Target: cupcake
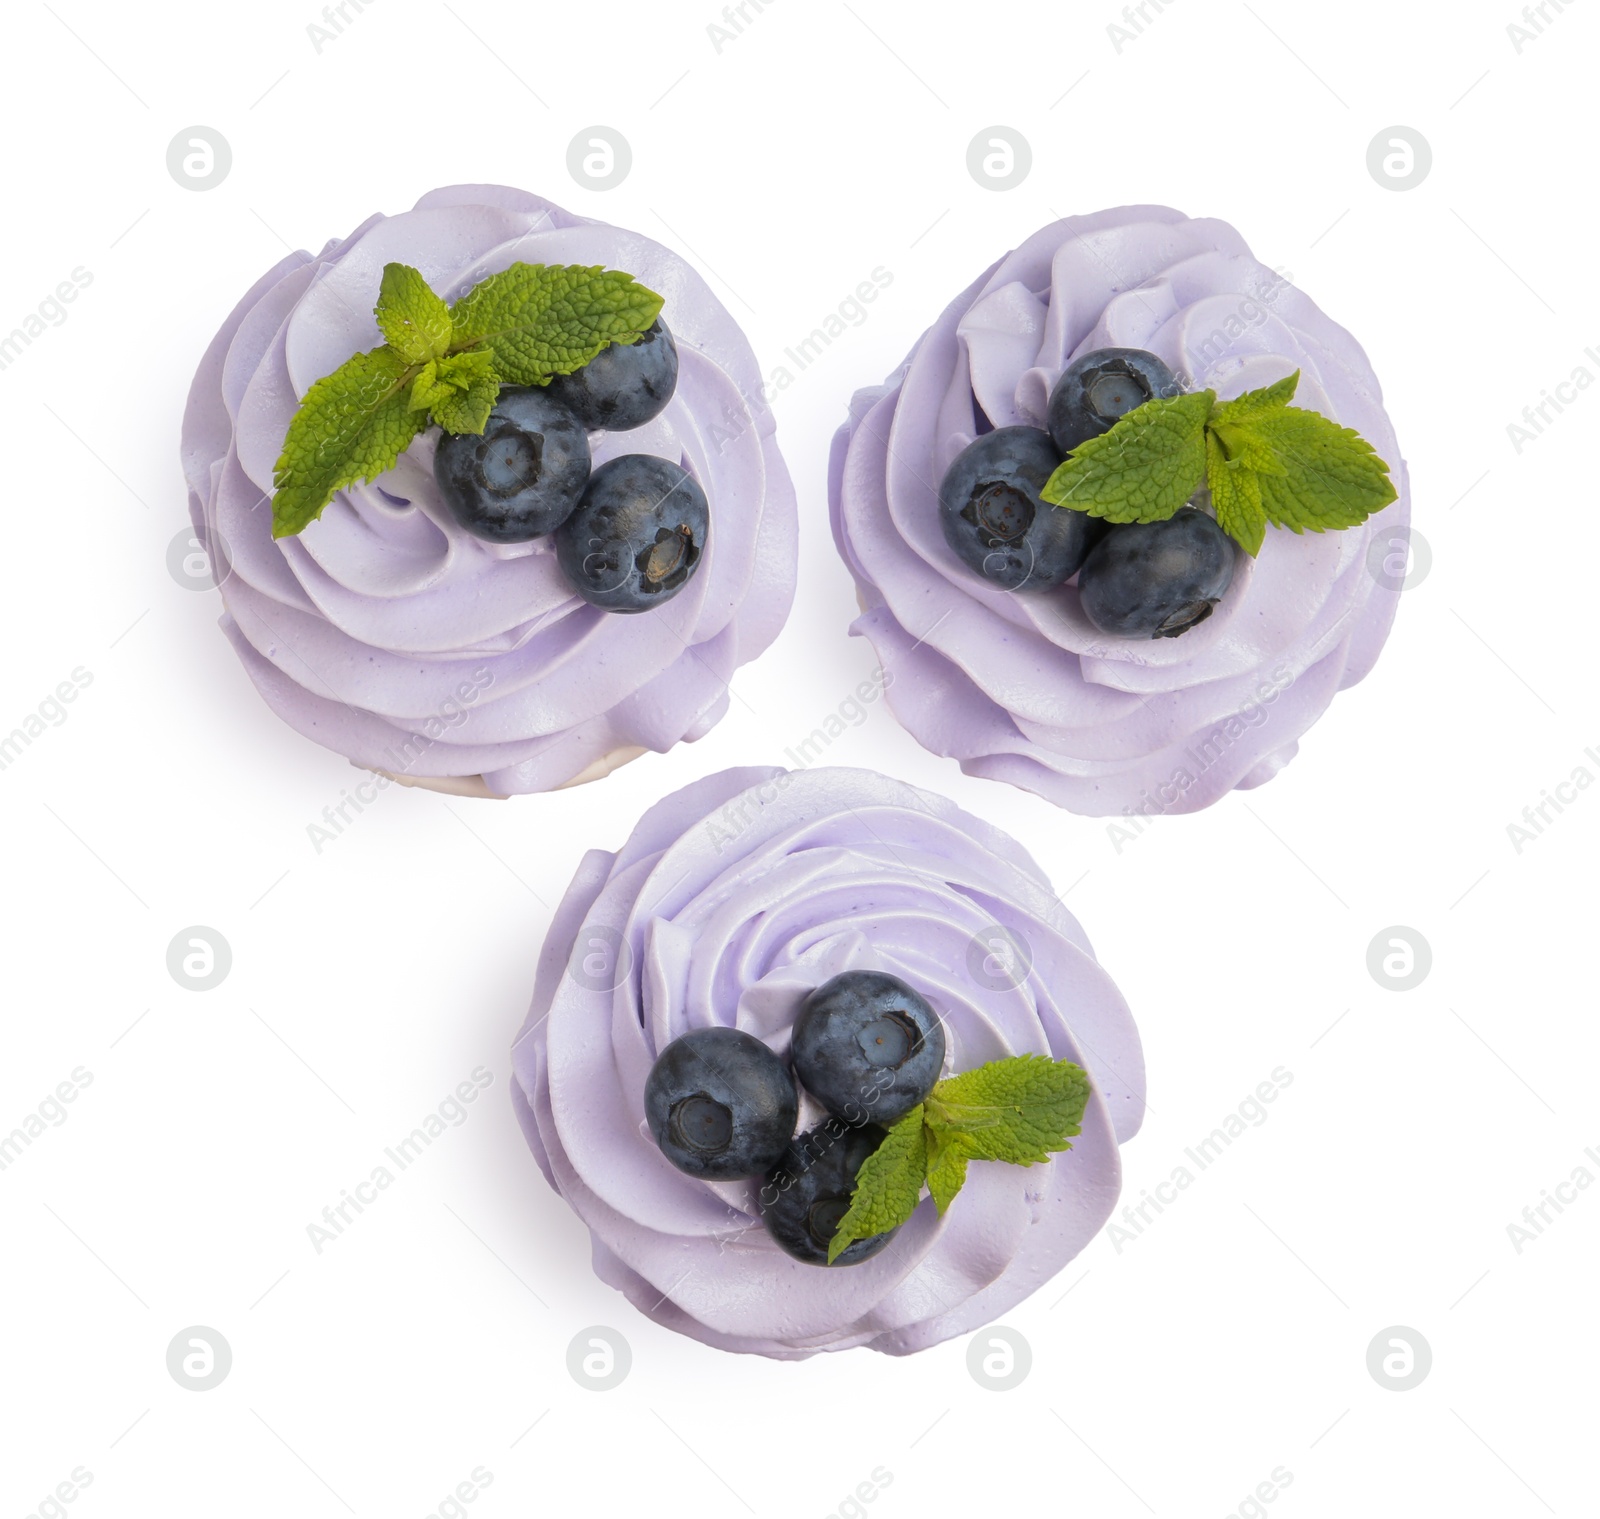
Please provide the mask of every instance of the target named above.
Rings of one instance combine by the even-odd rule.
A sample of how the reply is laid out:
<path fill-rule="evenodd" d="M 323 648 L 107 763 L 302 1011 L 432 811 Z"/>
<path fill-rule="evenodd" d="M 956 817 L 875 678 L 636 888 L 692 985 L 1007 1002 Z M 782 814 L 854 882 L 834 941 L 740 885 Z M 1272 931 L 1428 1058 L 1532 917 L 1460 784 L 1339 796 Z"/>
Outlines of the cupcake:
<path fill-rule="evenodd" d="M 1042 872 L 1016 842 L 943 799 L 866 770 L 733 769 L 697 782 L 652 807 L 619 852 L 590 851 L 556 912 L 540 958 L 532 1006 L 514 1048 L 513 1102 L 544 1177 L 591 1230 L 595 1271 L 652 1320 L 717 1348 L 789 1359 L 858 1346 L 905 1355 L 978 1328 L 1014 1307 L 1069 1262 L 1107 1221 L 1120 1189 L 1119 1145 L 1139 1128 L 1145 1087 L 1139 1038 L 1126 1005 Z"/>
<path fill-rule="evenodd" d="M 918 742 L 975 775 L 1011 782 L 1077 813 L 1099 816 L 1193 811 L 1275 776 L 1335 695 L 1367 674 L 1386 639 L 1400 586 L 1386 561 L 1410 521 L 1405 469 L 1363 349 L 1281 274 L 1261 264 L 1229 225 L 1159 207 L 1131 207 L 1061 220 L 1037 233 L 957 296 L 885 385 L 858 392 L 833 447 L 829 501 L 836 544 L 856 583 L 862 610 L 851 630 L 869 639 L 890 679 L 890 705 Z"/>
<path fill-rule="evenodd" d="M 284 259 L 249 290 L 210 345 L 195 376 L 183 424 L 182 454 L 195 528 L 211 551 L 224 604 L 222 626 L 266 702 L 297 731 L 368 769 L 408 783 L 464 794 L 508 796 L 592 780 L 639 754 L 702 737 L 727 711 L 731 675 L 774 640 L 793 600 L 796 528 L 794 499 L 748 340 L 699 275 L 664 246 L 510 188 L 468 185 L 430 192 L 409 213 L 369 218 L 347 238 Z"/>

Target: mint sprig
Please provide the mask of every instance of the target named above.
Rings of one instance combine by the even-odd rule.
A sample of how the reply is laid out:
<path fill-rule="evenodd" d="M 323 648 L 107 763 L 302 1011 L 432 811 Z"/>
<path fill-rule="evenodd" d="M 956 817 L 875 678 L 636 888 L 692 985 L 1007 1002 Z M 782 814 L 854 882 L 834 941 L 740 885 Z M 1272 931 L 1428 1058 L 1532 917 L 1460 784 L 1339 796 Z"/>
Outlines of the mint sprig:
<path fill-rule="evenodd" d="M 1336 530 L 1356 526 L 1397 498 L 1387 465 L 1365 439 L 1316 412 L 1290 406 L 1301 375 L 1298 370 L 1284 379 L 1220 404 L 1213 390 L 1151 400 L 1122 416 L 1108 432 L 1079 444 L 1053 473 L 1041 491 L 1043 500 L 1116 523 L 1151 522 L 1170 518 L 1189 501 L 1203 481 L 1208 487 L 1219 525 L 1253 557 L 1260 551 L 1268 523 L 1297 532 Z"/>
<path fill-rule="evenodd" d="M 486 278 L 448 307 L 415 268 L 392 262 L 384 267 L 374 314 L 385 344 L 353 357 L 309 388 L 291 422 L 274 473 L 273 538 L 295 535 L 319 517 L 338 490 L 391 469 L 418 433 L 432 423 L 451 433 L 481 434 L 502 384 L 540 385 L 581 368 L 609 345 L 635 343 L 659 315 L 663 300 L 624 272 L 595 266 L 515 264 Z"/>
<path fill-rule="evenodd" d="M 925 1101 L 888 1127 L 885 1139 L 859 1170 L 850 1206 L 829 1244 L 828 1260 L 831 1265 L 851 1242 L 893 1229 L 913 1214 L 926 1184 L 941 1217 L 964 1183 L 969 1160 L 1002 1161 L 1023 1166 L 1045 1162 L 1052 1153 L 1070 1149 L 1069 1136 L 1078 1135 L 1090 1092 L 1088 1075 L 1078 1064 L 1030 1054 L 996 1061 L 937 1083 Z"/>

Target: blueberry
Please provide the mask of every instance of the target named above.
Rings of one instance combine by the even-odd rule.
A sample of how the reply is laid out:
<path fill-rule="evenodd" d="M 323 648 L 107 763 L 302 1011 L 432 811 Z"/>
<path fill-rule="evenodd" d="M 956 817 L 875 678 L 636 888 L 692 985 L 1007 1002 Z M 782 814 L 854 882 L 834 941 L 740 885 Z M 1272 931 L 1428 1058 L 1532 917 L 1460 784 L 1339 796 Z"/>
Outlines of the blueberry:
<path fill-rule="evenodd" d="M 578 594 L 595 606 L 615 612 L 643 612 L 672 599 L 693 576 L 703 557 L 709 525 L 709 506 L 700 485 L 677 464 L 649 455 L 631 454 L 611 459 L 594 472 L 578 506 L 555 535 L 559 563 Z"/>
<path fill-rule="evenodd" d="M 442 497 L 463 529 L 492 542 L 522 542 L 554 531 L 576 507 L 590 477 L 590 454 L 587 433 L 572 413 L 539 387 L 505 386 L 501 390 L 482 434 L 444 434 L 435 453 L 434 474 Z"/>
<path fill-rule="evenodd" d="M 940 490 L 940 513 L 946 541 L 965 563 L 991 583 L 1008 590 L 1046 590 L 1065 581 L 1079 567 L 1092 542 L 1092 520 L 1085 513 L 1046 504 L 1038 494 L 1062 459 L 1048 435 L 1040 428 L 1009 426 L 982 434 L 961 452 L 946 472 Z"/>
<path fill-rule="evenodd" d="M 793 1135 L 797 1117 L 797 1095 L 794 1080 L 784 1062 L 761 1041 L 740 1030 L 721 1026 L 694 1030 L 672 1041 L 657 1059 L 645 1084 L 645 1112 L 650 1131 L 667 1159 L 689 1175 L 717 1180 L 750 1177 L 767 1172 L 780 1158 Z"/>
<path fill-rule="evenodd" d="M 1171 397 L 1180 394 L 1183 388 L 1160 357 L 1143 350 L 1127 348 L 1104 348 L 1082 354 L 1064 370 L 1050 394 L 1047 415 L 1049 433 L 1063 456 L 1085 440 L 1109 431 L 1120 417 L 1155 397 Z"/>
<path fill-rule="evenodd" d="M 637 341 L 630 345 L 611 344 L 576 372 L 551 380 L 548 391 L 571 411 L 586 429 L 619 431 L 637 428 L 661 412 L 673 395 L 678 375 L 678 355 L 671 332 L 658 318 Z"/>
<path fill-rule="evenodd" d="M 858 1124 L 868 1116 L 887 1124 L 923 1101 L 940 1075 L 945 1053 L 944 1029 L 929 1005 L 917 992 L 896 977 L 875 971 L 842 972 L 811 993 L 801 1008 L 792 1033 L 791 1059 L 800 1082 L 833 1114 Z"/>
<path fill-rule="evenodd" d="M 1085 562 L 1078 583 L 1083 611 L 1102 632 L 1133 637 L 1175 637 L 1206 619 L 1230 585 L 1235 563 L 1235 546 L 1211 516 L 1187 506 L 1165 521 L 1113 525 Z"/>
<path fill-rule="evenodd" d="M 794 1140 L 768 1174 L 760 1193 L 760 1208 L 769 1233 L 786 1252 L 804 1262 L 826 1266 L 828 1246 L 849 1207 L 858 1172 L 884 1138 L 884 1131 L 873 1124 L 853 1127 L 834 1118 Z M 853 1241 L 840 1254 L 833 1265 L 853 1265 L 878 1253 L 890 1241 L 895 1229 Z"/>

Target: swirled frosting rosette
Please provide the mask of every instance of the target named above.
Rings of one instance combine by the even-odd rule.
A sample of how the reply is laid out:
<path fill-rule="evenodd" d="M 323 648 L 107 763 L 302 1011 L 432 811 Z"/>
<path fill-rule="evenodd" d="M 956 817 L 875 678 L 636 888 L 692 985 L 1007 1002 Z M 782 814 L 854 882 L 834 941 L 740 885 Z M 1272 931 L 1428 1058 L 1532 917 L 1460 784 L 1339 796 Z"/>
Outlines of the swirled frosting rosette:
<path fill-rule="evenodd" d="M 904 1355 L 977 1328 L 1015 1306 L 1077 1254 L 1107 1220 L 1120 1188 L 1119 1143 L 1137 1131 L 1144 1106 L 1142 1053 L 1129 1009 L 1038 867 L 1015 841 L 938 797 L 867 771 L 848 769 L 786 770 L 734 769 L 697 782 L 651 808 L 618 853 L 589 852 L 556 913 L 541 956 L 532 1006 L 514 1051 L 516 1109 L 545 1177 L 591 1230 L 595 1270 L 651 1319 L 716 1347 L 789 1359 L 858 1345 Z M 719 1183 L 689 1176 L 667 1161 L 646 1127 L 644 1088 L 658 1054 L 690 1029 L 736 1026 L 786 1058 L 795 1017 L 809 992 L 837 974 L 861 969 L 893 974 L 926 998 L 944 1023 L 947 1072 L 1029 1053 L 1077 1063 L 1089 1073 L 1092 1091 L 1073 1147 L 1034 1167 L 973 1161 L 965 1186 L 941 1217 L 926 1196 L 882 1251 L 854 1265 L 812 1266 L 783 1252 L 761 1223 L 758 1180 Z"/>
<path fill-rule="evenodd" d="M 317 255 L 292 253 L 257 282 L 222 326 L 197 370 L 184 420 L 182 451 L 193 519 L 219 566 L 225 629 L 261 694 L 290 726 L 362 766 L 440 788 L 501 795 L 540 791 L 596 776 L 637 754 L 701 737 L 726 711 L 730 676 L 774 639 L 792 604 L 796 527 L 793 491 L 764 408 L 755 358 L 741 330 L 698 274 L 673 252 L 643 236 L 569 213 L 532 194 L 490 185 L 434 190 L 406 214 L 373 217 Z M 640 451 L 682 465 L 709 497 L 716 524 L 695 578 L 671 601 L 642 616 L 613 616 L 579 598 L 561 573 L 551 539 L 496 544 L 464 532 L 441 500 L 432 465 L 438 430 L 421 434 L 390 471 L 342 490 L 299 536 L 272 538 L 273 471 L 298 404 L 311 384 L 381 340 L 372 309 L 386 263 L 411 265 L 447 301 L 515 263 L 597 265 L 623 270 L 660 295 L 680 356 L 677 387 L 665 410 L 635 431 L 594 435 L 593 464 Z"/>
<path fill-rule="evenodd" d="M 1399 585 L 1381 562 L 1410 519 L 1405 471 L 1377 381 L 1359 344 L 1279 273 L 1261 264 L 1230 225 L 1160 207 L 1127 207 L 1055 222 L 1009 253 L 952 302 L 885 385 L 858 392 L 834 444 L 829 497 L 836 543 L 857 584 L 862 610 L 851 631 L 867 636 L 892 680 L 890 703 L 903 724 L 930 751 L 958 759 L 964 771 L 1025 787 L 1066 808 L 1089 815 L 1193 811 L 1276 775 L 1335 695 L 1371 670 L 1392 623 Z M 1356 431 L 1392 466 L 1399 499 L 1354 529 L 1304 535 L 1272 528 L 1257 558 L 1240 552 L 1232 583 L 1211 617 L 1176 638 L 1124 638 L 1101 633 L 1083 612 L 1074 581 L 1045 594 L 1013 595 L 978 578 L 945 542 L 937 492 L 946 468 L 989 427 L 1044 426 L 1052 385 L 1076 356 L 1113 346 L 1154 352 L 1191 389 L 1210 388 L 1225 400 L 1301 372 L 1295 403 Z"/>

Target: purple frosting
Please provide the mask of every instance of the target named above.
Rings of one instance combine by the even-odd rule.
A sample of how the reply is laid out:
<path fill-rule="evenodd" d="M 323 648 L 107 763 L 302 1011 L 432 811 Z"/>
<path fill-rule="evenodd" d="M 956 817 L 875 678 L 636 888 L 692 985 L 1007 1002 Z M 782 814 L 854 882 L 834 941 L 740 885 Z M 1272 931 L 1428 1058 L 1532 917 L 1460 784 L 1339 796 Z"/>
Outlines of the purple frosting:
<path fill-rule="evenodd" d="M 1359 344 L 1285 278 L 1257 261 L 1230 225 L 1160 207 L 1129 207 L 1059 221 L 1037 233 L 957 296 L 886 385 L 858 392 L 834 444 L 830 489 L 834 539 L 857 583 L 863 611 L 851 631 L 867 636 L 892 678 L 889 700 L 901 722 L 930 751 L 957 758 L 967 773 L 1011 782 L 1081 814 L 1188 812 L 1267 780 L 1295 755 L 1298 740 L 1341 690 L 1361 679 L 1375 662 L 1396 611 L 1395 577 L 1368 569 L 1410 520 L 1406 473 L 1375 377 Z M 1242 554 L 1230 590 L 1207 621 L 1176 639 L 1125 639 L 1099 633 L 1080 610 L 1075 583 L 1047 595 L 1013 595 L 983 583 L 944 542 L 936 488 L 950 462 L 986 425 L 1044 425 L 1049 389 L 1074 356 L 1107 345 L 1152 350 L 1195 388 L 1212 387 L 1223 400 L 1301 370 L 1296 402 L 1361 433 L 1391 466 L 1400 499 L 1356 530 L 1302 535 L 1271 528 L 1257 560 Z"/>
<path fill-rule="evenodd" d="M 555 915 L 541 956 L 530 1014 L 514 1048 L 514 1101 L 532 1150 L 547 1178 L 591 1230 L 595 1270 L 651 1319 L 716 1347 L 790 1359 L 859 1345 L 906 1355 L 984 1325 L 1026 1297 L 1084 1248 L 1108 1217 L 1121 1187 L 1118 1145 L 1139 1128 L 1145 1080 L 1139 1039 L 1127 1006 L 1040 869 L 1014 840 L 941 798 L 865 770 L 746 768 L 700 780 L 647 811 L 620 852 L 589 852 Z M 978 1161 L 942 1221 L 927 1197 L 883 1252 L 856 1266 L 826 1268 L 795 1261 L 772 1242 L 758 1216 L 758 1182 L 710 1183 L 680 1173 L 659 1153 L 644 1123 L 643 1088 L 658 1051 L 692 1027 L 735 1025 L 786 1054 L 793 1022 L 808 991 L 847 968 L 889 971 L 922 992 L 946 1023 L 946 1074 L 1028 1051 L 1079 1062 L 1095 1087 L 1073 1149 L 1036 1168 Z M 804 1097 L 802 1128 L 823 1115 Z"/>
<path fill-rule="evenodd" d="M 406 214 L 373 217 L 317 255 L 293 253 L 257 281 L 222 327 L 198 367 L 184 420 L 182 454 L 195 526 L 225 565 L 223 626 L 264 698 L 295 729 L 364 766 L 414 777 L 477 777 L 498 794 L 547 790 L 632 753 L 701 737 L 724 715 L 733 670 L 762 652 L 781 629 L 793 597 L 796 529 L 794 494 L 764 408 L 754 353 L 733 318 L 683 259 L 646 237 L 572 214 L 530 193 L 489 185 L 434 190 Z M 681 365 L 676 393 L 664 412 L 640 430 L 594 436 L 594 463 L 637 451 L 677 460 L 705 487 L 713 518 L 699 573 L 674 600 L 644 615 L 612 615 L 586 605 L 566 584 L 549 541 L 494 546 L 462 531 L 441 502 L 431 471 L 436 432 L 430 429 L 382 478 L 344 490 L 301 535 L 274 541 L 269 528 L 272 475 L 292 415 L 309 384 L 382 340 L 371 314 L 385 262 L 412 264 L 447 301 L 513 262 L 574 263 L 621 268 L 664 297 L 663 317 L 676 337 Z"/>

